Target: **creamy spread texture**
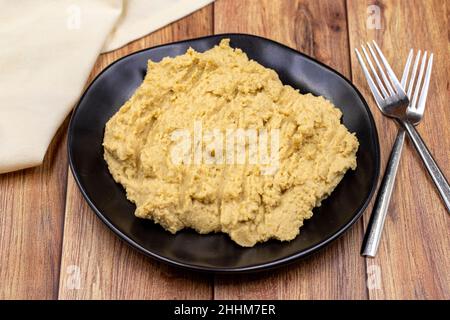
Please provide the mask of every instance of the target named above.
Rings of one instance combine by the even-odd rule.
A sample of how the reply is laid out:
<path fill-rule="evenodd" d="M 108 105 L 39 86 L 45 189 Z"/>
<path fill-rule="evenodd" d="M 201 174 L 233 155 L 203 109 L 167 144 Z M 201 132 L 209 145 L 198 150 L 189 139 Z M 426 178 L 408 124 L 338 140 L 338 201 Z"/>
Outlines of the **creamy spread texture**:
<path fill-rule="evenodd" d="M 276 72 L 248 59 L 245 53 L 229 46 L 229 40 L 223 39 L 219 45 L 203 53 L 190 49 L 183 55 L 172 58 L 168 57 L 157 63 L 149 61 L 147 73 L 143 82 L 133 95 L 106 124 L 104 140 L 104 156 L 114 180 L 124 186 L 128 199 L 136 204 L 136 217 L 151 219 L 173 233 L 185 228 L 194 228 L 198 233 L 225 232 L 241 246 L 251 246 L 270 239 L 291 240 L 297 236 L 305 219 L 311 218 L 313 209 L 334 190 L 347 170 L 356 168 L 357 139 L 340 122 L 341 112 L 326 99 L 308 94 L 304 95 L 287 85 L 282 84 Z M 176 143 L 173 139 L 173 131 L 185 129 L 193 133 L 195 122 L 200 123 L 204 131 L 235 129 L 279 130 L 278 169 L 271 174 L 263 174 L 263 165 L 254 164 L 204 163 L 174 163 L 170 151 Z"/>

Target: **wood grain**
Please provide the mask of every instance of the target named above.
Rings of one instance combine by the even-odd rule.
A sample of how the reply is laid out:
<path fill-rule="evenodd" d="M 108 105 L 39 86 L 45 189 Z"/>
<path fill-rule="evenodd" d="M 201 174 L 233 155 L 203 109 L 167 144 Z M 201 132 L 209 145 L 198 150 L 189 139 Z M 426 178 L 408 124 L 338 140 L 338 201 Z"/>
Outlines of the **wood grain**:
<path fill-rule="evenodd" d="M 0 175 L 0 299 L 56 299 L 57 295 L 62 237 L 62 228 L 64 213 L 67 172 L 66 132 L 67 128 L 67 120 L 58 131 L 49 148 L 42 165 L 38 167 L 7 174 Z"/>
<path fill-rule="evenodd" d="M 350 76 L 350 69 L 345 5 L 344 1 L 273 1 L 269 0 L 223 1 L 215 1 L 215 33 L 238 32 L 257 34 L 284 43 L 318 59 L 335 68 L 345 75 Z M 215 282 L 214 297 L 219 299 L 367 299 L 367 291 L 365 287 L 365 269 L 364 260 L 358 255 L 362 234 L 362 225 L 361 221 L 340 239 L 324 250 L 312 257 L 283 269 L 249 276 L 244 275 L 237 277 L 218 276 Z"/>
<path fill-rule="evenodd" d="M 379 271 L 380 285 L 369 290 L 369 298 L 374 299 L 441 299 L 450 297 L 450 278 L 448 274 L 450 245 L 449 229 L 450 221 L 442 203 L 424 167 L 409 141 L 405 147 L 398 174 L 397 181 L 387 219 L 378 255 L 375 260 L 367 260 L 367 267 Z M 449 87 L 450 60 L 447 40 L 448 34 L 448 1 L 397 1 L 348 1 L 347 2 L 349 22 L 350 45 L 352 49 L 369 40 L 375 39 L 399 76 L 400 76 L 410 48 L 433 51 L 435 57 L 425 117 L 418 129 L 447 177 L 450 177 L 450 165 L 449 152 L 450 148 Z M 378 126 L 384 167 L 397 129 L 394 123 L 380 114 L 373 101 L 355 56 L 352 53 L 352 73 L 355 84 L 360 88 L 370 104 Z M 381 15 L 381 29 L 370 29 L 367 25 L 367 12 L 369 5 L 378 5 Z M 366 212 L 364 216 L 366 223 L 371 212 Z"/>
<path fill-rule="evenodd" d="M 212 297 L 212 279 L 208 276 L 201 276 L 172 268 L 147 258 L 133 250 L 116 237 L 95 215 L 85 203 L 70 173 L 68 181 L 66 213 L 64 231 L 64 237 L 59 294 L 59 299 L 203 299 L 208 299 Z M 186 18 L 113 52 L 101 56 L 93 71 L 92 77 L 117 58 L 134 51 L 164 43 L 205 35 L 212 33 L 212 6 L 208 6 Z"/>

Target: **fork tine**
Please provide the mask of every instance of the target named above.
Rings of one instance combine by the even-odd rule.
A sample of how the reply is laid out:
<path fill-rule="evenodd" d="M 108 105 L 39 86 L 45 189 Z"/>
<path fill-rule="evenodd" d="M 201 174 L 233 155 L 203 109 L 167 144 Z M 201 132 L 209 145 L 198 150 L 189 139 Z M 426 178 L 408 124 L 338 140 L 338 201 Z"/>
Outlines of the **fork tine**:
<path fill-rule="evenodd" d="M 386 90 L 374 67 L 370 58 L 364 46 L 361 46 L 363 53 L 368 63 L 373 75 L 374 75 L 375 79 L 378 84 L 379 89 L 380 88 L 384 98 L 387 98 L 389 95 Z"/>
<path fill-rule="evenodd" d="M 378 53 L 387 72 L 392 83 L 396 89 L 398 95 L 404 95 L 406 98 L 406 94 L 392 69 L 378 46 L 374 40 L 373 43 Z"/>
<path fill-rule="evenodd" d="M 425 76 L 425 78 L 420 97 L 417 107 L 417 112 L 421 114 L 423 114 L 425 109 L 427 95 L 430 81 L 432 68 L 433 62 L 433 54 L 431 53 L 429 59 Z"/>
<path fill-rule="evenodd" d="M 381 109 L 381 104 L 383 100 L 383 98 L 380 93 L 373 80 L 364 62 L 362 57 L 357 49 L 355 47 L 355 50 L 357 57 L 370 88 L 374 97 L 376 103 L 379 108 Z"/>
<path fill-rule="evenodd" d="M 375 63 L 377 66 L 383 80 L 391 96 L 395 94 L 395 92 L 392 87 L 390 82 L 385 73 L 377 57 L 377 56 L 369 43 L 367 43 L 367 45 L 371 54 L 373 59 L 374 59 Z"/>
<path fill-rule="evenodd" d="M 409 53 L 402 77 L 401 82 L 401 84 L 405 91 L 406 91 L 407 87 L 406 89 L 407 80 L 409 72 L 410 66 L 412 60 L 413 54 L 413 49 L 411 49 Z"/>
<path fill-rule="evenodd" d="M 408 97 L 411 97 L 413 88 L 418 66 L 419 60 L 420 62 L 421 51 L 419 50 L 416 56 L 413 67 L 413 71 L 412 71 L 408 87 L 407 92 Z"/>
<path fill-rule="evenodd" d="M 416 105 L 419 94 L 421 87 L 422 80 L 426 62 L 427 54 L 426 50 L 422 58 L 422 61 L 418 77 L 416 83 L 414 95 L 411 102 L 410 107 L 412 108 L 416 108 Z"/>

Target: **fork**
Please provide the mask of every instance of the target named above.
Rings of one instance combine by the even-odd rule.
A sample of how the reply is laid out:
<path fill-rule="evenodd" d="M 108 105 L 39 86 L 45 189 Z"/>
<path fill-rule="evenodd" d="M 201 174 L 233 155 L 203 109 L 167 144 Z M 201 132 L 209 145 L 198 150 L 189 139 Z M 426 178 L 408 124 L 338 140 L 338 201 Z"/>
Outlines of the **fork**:
<path fill-rule="evenodd" d="M 358 60 L 362 68 L 377 104 L 382 113 L 390 117 L 396 118 L 401 125 L 393 147 L 383 180 L 377 198 L 368 228 L 361 253 L 363 256 L 374 257 L 377 250 L 394 183 L 404 141 L 406 130 L 417 149 L 440 193 L 448 212 L 450 212 L 450 188 L 447 182 L 414 126 L 421 120 L 423 116 L 431 73 L 433 58 L 431 53 L 428 63 L 423 84 L 421 83 L 424 73 L 427 53 L 424 54 L 413 94 L 413 87 L 420 58 L 420 50 L 417 55 L 414 64 L 408 87 L 407 80 L 414 51 L 410 51 L 402 78 L 401 83 L 399 83 L 383 54 L 375 42 L 372 42 L 388 74 L 388 79 L 371 45 L 368 44 L 369 51 L 381 75 L 382 82 L 376 71 L 364 46 L 362 48 L 363 53 L 376 80 L 378 88 L 372 78 L 358 50 L 355 49 Z M 407 88 L 407 97 L 403 88 Z M 410 103 L 408 97 L 412 98 Z"/>
<path fill-rule="evenodd" d="M 400 160 L 405 138 L 405 130 L 400 126 L 386 167 L 385 174 L 381 183 L 379 189 L 369 224 L 364 239 L 361 252 L 362 256 L 375 257 L 377 250 L 380 239 L 385 217 L 387 213 Z M 408 120 L 415 125 L 419 123 L 423 116 L 425 105 L 425 101 L 428 90 L 432 66 L 433 54 L 431 54 L 429 60 L 423 86 L 423 99 L 420 99 L 418 104 L 411 102 L 406 110 Z M 408 86 L 407 80 L 413 56 L 413 50 L 411 49 L 405 66 L 401 80 L 401 85 L 407 92 L 407 96 L 411 101 L 411 97 L 415 78 L 421 54 L 418 50 Z M 425 52 L 422 59 L 419 75 L 423 75 L 423 71 L 426 63 L 427 52 Z M 420 76 L 416 83 L 416 88 L 420 88 L 421 78 Z M 362 50 L 367 61 L 370 61 L 366 51 Z M 379 87 L 382 84 L 378 83 Z"/>

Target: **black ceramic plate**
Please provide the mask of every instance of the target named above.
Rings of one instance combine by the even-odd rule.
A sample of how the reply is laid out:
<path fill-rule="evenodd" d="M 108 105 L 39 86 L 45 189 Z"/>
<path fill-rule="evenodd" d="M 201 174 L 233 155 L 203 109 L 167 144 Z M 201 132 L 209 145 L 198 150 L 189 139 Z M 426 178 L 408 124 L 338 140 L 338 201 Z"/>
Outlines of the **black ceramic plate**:
<path fill-rule="evenodd" d="M 342 234 L 359 218 L 366 207 L 375 188 L 379 171 L 379 147 L 376 128 L 367 104 L 356 88 L 339 73 L 307 56 L 283 45 L 270 40 L 250 35 L 238 34 L 223 34 L 174 43 L 148 49 L 132 54 L 113 63 L 96 78 L 83 95 L 73 114 L 69 128 L 68 147 L 70 166 L 83 195 L 99 218 L 125 241 L 147 255 L 170 264 L 191 269 L 218 272 L 239 272 L 259 270 L 282 265 L 315 252 Z M 160 61 L 163 57 L 182 55 L 190 46 L 201 53 L 219 43 L 222 38 L 230 38 L 232 47 L 241 48 L 252 59 L 276 71 L 284 84 L 288 84 L 304 93 L 308 92 L 326 97 L 342 110 L 344 124 L 351 132 L 355 132 L 360 143 L 356 171 L 347 173 L 342 181 L 329 198 L 324 201 L 321 207 L 314 210 L 314 216 L 306 222 L 297 238 L 289 242 L 270 241 L 251 248 L 241 248 L 223 234 L 199 235 L 188 229 L 173 235 L 151 221 L 139 219 L 134 216 L 135 206 L 126 199 L 124 189 L 112 179 L 104 160 L 102 144 L 105 124 L 142 82 L 146 71 L 147 60 Z"/>

